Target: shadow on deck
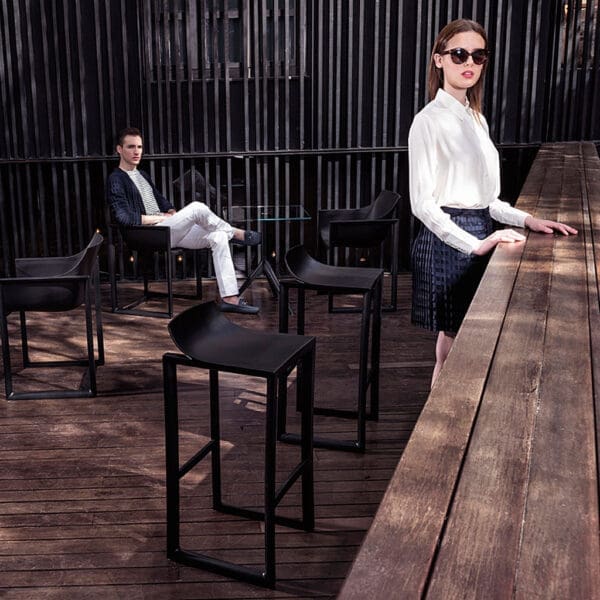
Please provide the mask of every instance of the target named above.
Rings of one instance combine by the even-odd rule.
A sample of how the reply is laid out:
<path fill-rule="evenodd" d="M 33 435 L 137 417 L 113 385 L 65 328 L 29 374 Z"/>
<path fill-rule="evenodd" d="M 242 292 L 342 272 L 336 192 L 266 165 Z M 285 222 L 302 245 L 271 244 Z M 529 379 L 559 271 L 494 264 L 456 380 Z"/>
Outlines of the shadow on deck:
<path fill-rule="evenodd" d="M 409 274 L 400 277 L 399 312 L 383 314 L 379 423 L 369 422 L 365 455 L 315 449 L 316 529 L 310 534 L 279 527 L 277 535 L 277 587 L 271 591 L 172 563 L 166 559 L 163 409 L 161 358 L 164 352 L 175 350 L 166 330 L 167 320 L 103 313 L 107 364 L 98 370 L 98 397 L 93 399 L 0 401 L 0 596 L 8 598 L 331 598 L 338 594 L 428 394 L 435 336 L 410 326 Z M 265 391 L 263 381 L 246 377 L 221 375 L 224 500 L 258 508 L 262 492 L 262 440 Z M 200 465 L 185 479 L 182 532 L 186 547 L 253 565 L 263 564 L 261 524 L 215 513 L 210 506 L 210 473 L 207 465 Z M 317 335 L 316 404 L 355 407 L 359 315 L 328 314 L 324 295 L 308 301 L 307 334 Z M 182 446 L 191 453 L 206 441 L 208 372 L 181 372 Z M 68 315 L 49 319 L 35 314 L 31 319 L 31 347 L 38 355 L 81 348 L 80 332 L 70 325 Z M 261 306 L 260 317 L 231 317 L 246 327 L 276 331 L 278 307 L 261 280 L 246 293 L 248 300 Z M 59 386 L 76 385 L 81 373 L 20 370 L 17 345 L 12 350 L 17 390 L 47 382 Z M 353 435 L 356 423 L 318 416 L 315 420 L 316 435 Z M 278 458 L 282 473 L 295 457 L 298 449 L 281 443 Z M 299 514 L 298 495 L 291 491 L 280 510 L 282 514 Z M 205 299 L 214 296 L 214 282 L 205 282 Z M 191 305 L 191 301 L 178 301 L 176 311 Z M 10 316 L 11 328 L 17 328 L 17 316 Z"/>

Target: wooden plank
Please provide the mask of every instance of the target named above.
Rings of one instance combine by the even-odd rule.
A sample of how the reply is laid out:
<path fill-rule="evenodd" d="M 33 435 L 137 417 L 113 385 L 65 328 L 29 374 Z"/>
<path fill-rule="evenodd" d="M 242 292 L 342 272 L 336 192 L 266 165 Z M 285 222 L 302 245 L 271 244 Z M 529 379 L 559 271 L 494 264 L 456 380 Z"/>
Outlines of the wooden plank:
<path fill-rule="evenodd" d="M 553 256 L 553 249 L 567 244 L 571 252 L 578 239 L 534 235 L 529 239 L 520 273 L 516 283 L 473 436 L 428 594 L 430 598 L 482 597 L 511 597 L 520 553 L 521 530 L 528 499 L 530 460 L 535 447 L 541 373 L 545 358 L 546 313 L 556 279 L 554 271 L 560 263 L 560 257 Z M 561 179 L 563 174 L 578 181 L 577 171 L 568 156 L 562 169 L 549 171 L 541 197 L 546 215 L 550 206 L 559 204 L 561 196 Z M 585 280 L 573 280 L 573 288 L 585 289 Z M 571 214 L 567 220 L 579 228 L 578 214 Z"/>
<path fill-rule="evenodd" d="M 584 203 L 583 208 L 586 226 L 585 232 L 586 241 L 588 285 L 589 301 L 588 299 L 590 340 L 592 352 L 592 378 L 594 385 L 594 398 L 595 414 L 600 416 L 600 390 L 598 382 L 600 382 L 600 159 L 596 147 L 591 143 L 583 143 L 582 146 L 585 174 Z M 596 463 L 600 466 L 600 419 L 596 417 Z"/>
<path fill-rule="evenodd" d="M 435 388 L 429 398 L 339 597 L 361 599 L 368 588 L 370 598 L 409 597 L 511 597 L 514 581 L 514 567 L 520 555 L 521 525 L 526 505 L 530 453 L 535 441 L 537 393 L 544 356 L 545 314 L 551 291 L 551 268 L 543 272 L 544 265 L 552 266 L 553 237 L 530 235 L 517 287 L 512 287 L 520 261 L 513 262 L 511 276 L 501 269 L 493 270 L 514 247 L 501 247 L 496 251 Z M 563 158 L 579 145 L 542 146 L 523 189 L 518 206 L 532 213 L 539 208 L 541 217 L 556 218 Z M 491 310 L 489 299 L 502 295 L 507 309 L 509 290 L 513 295 L 505 322 L 503 312 Z M 490 348 L 489 321 L 496 319 L 498 328 Z M 581 218 L 571 212 L 566 216 L 577 225 Z M 480 405 L 476 392 L 482 393 L 485 384 L 485 394 Z M 477 417 L 472 439 L 469 425 Z M 568 245 L 574 238 L 563 238 L 559 243 Z M 470 384 L 481 376 L 478 390 Z M 572 181 L 578 180 L 577 170 L 570 175 Z M 499 362 L 487 371 L 493 358 Z M 436 559 L 432 580 L 429 572 Z M 468 456 L 461 463 L 468 443 Z M 470 336 L 465 333 L 475 324 Z M 453 487 L 460 475 L 458 489 Z M 442 545 L 436 558 L 437 544 Z M 465 421 L 466 410 L 472 411 Z"/>
<path fill-rule="evenodd" d="M 543 590 L 547 598 L 593 598 L 600 589 L 600 552 L 598 534 L 598 482 L 590 342 L 586 255 L 586 237 L 583 224 L 578 222 L 579 236 L 557 241 L 552 291 L 548 312 L 548 324 L 545 336 L 545 350 L 536 419 L 535 438 L 531 455 L 530 477 L 520 556 L 514 598 L 530 598 Z M 569 223 L 581 219 L 581 169 L 579 156 L 569 155 L 567 165 L 570 177 L 565 179 L 562 199 L 562 218 Z M 590 283 L 596 288 L 595 277 Z"/>
<path fill-rule="evenodd" d="M 513 585 L 514 565 L 517 559 L 528 477 L 528 458 L 533 438 L 539 381 L 544 353 L 543 346 L 546 315 L 552 278 L 554 237 L 531 234 L 528 240 L 507 311 L 474 429 L 447 525 L 426 595 L 432 598 L 465 598 L 510 597 Z M 543 161 L 548 168 L 540 199 L 557 201 L 560 197 L 562 165 L 551 156 Z"/>
<path fill-rule="evenodd" d="M 417 423 L 351 571 L 340 593 L 339 599 L 363 599 L 366 588 L 371 598 L 416 597 L 423 593 L 444 525 L 487 375 L 522 253 L 523 245 L 507 245 L 498 249 L 491 260 L 479 290 L 486 289 L 486 294 L 476 293 L 476 299 L 459 332 L 437 385 L 433 389 Z M 472 346 L 478 348 L 477 354 L 471 351 Z"/>

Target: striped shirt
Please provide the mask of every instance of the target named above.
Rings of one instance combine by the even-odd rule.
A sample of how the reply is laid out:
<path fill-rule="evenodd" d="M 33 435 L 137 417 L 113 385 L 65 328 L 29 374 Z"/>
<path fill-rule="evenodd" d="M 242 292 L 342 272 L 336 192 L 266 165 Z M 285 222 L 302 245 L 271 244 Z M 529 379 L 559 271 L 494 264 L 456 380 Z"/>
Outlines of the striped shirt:
<path fill-rule="evenodd" d="M 127 170 L 126 172 L 134 183 L 140 194 L 144 205 L 146 215 L 157 215 L 161 213 L 150 183 L 143 177 L 137 169 Z"/>

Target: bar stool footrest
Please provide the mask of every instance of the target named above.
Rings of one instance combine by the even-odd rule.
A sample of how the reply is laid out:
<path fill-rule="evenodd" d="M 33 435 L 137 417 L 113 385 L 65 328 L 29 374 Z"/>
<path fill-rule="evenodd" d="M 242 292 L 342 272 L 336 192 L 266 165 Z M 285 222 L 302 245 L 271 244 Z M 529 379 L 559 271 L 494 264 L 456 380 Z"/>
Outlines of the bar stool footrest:
<path fill-rule="evenodd" d="M 268 577 L 264 570 L 257 570 L 247 567 L 194 552 L 178 549 L 167 554 L 169 559 L 180 564 L 196 568 L 201 568 L 217 574 L 235 578 L 242 581 L 266 587 L 272 587 L 275 582 L 274 578 Z"/>
<path fill-rule="evenodd" d="M 351 452 L 364 453 L 365 449 L 365 443 L 361 444 L 358 440 L 340 440 L 315 436 L 313 439 L 313 447 L 334 450 L 350 451 Z M 283 442 L 294 444 L 300 444 L 300 437 L 298 434 L 286 432 L 279 435 L 278 439 Z"/>
<path fill-rule="evenodd" d="M 350 409 L 340 409 L 320 407 L 315 407 L 313 411 L 314 415 L 330 416 L 340 418 L 353 419 L 357 419 L 359 415 L 359 411 Z M 376 414 L 371 411 L 365 413 L 365 418 L 368 420 L 378 420 L 378 414 Z"/>

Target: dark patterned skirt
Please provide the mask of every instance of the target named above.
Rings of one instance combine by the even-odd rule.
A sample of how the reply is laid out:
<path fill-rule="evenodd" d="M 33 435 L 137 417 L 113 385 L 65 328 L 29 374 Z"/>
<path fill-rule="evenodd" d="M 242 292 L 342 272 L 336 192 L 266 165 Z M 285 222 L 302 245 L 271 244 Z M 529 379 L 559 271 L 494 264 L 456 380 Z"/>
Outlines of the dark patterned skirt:
<path fill-rule="evenodd" d="M 420 230 L 413 244 L 412 251 L 412 323 L 429 330 L 457 333 L 479 284 L 490 256 L 468 255 L 454 249 L 443 242 L 422 224 Z M 488 209 L 458 209 L 444 207 L 443 211 L 450 215 L 453 222 L 479 239 L 483 239 L 493 232 L 493 225 Z"/>

